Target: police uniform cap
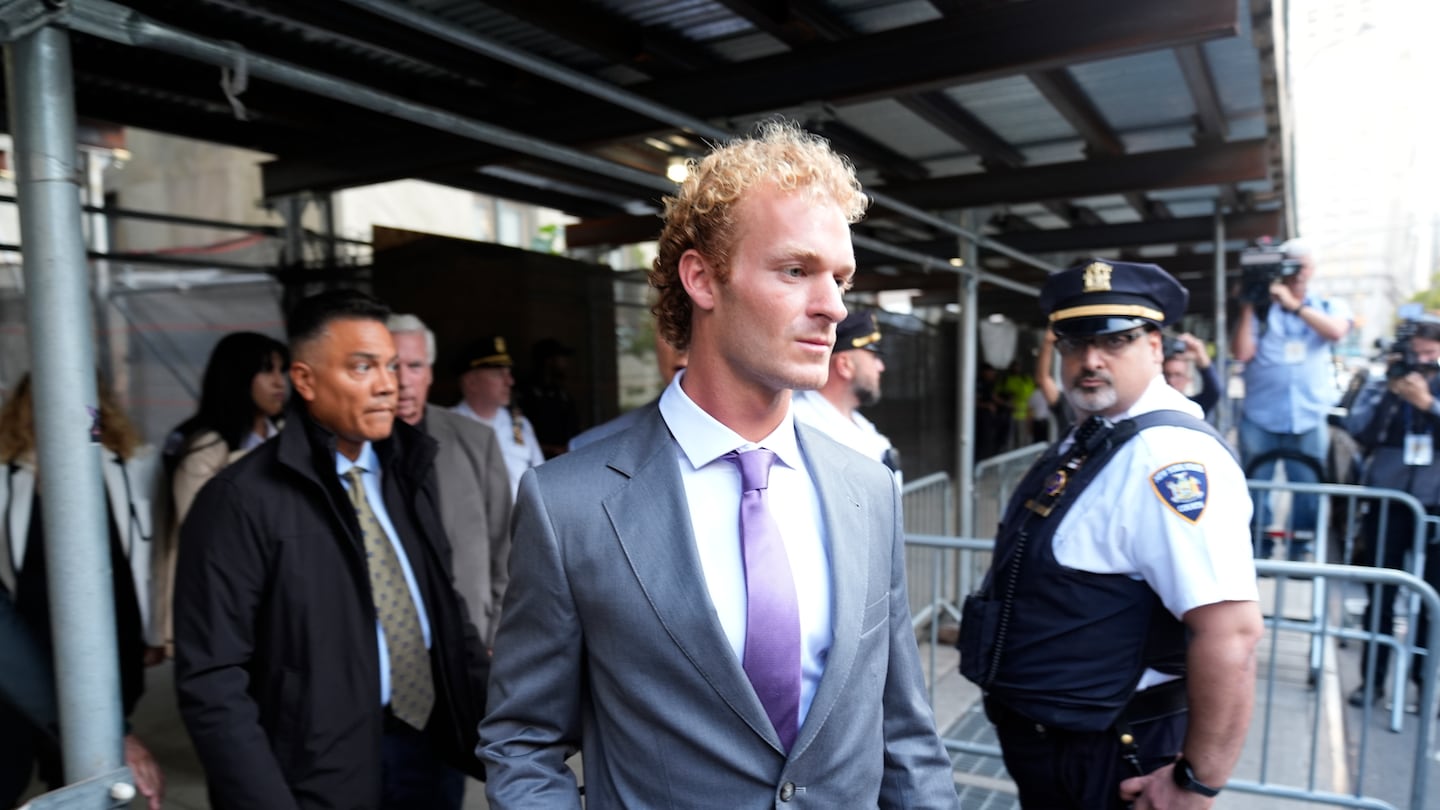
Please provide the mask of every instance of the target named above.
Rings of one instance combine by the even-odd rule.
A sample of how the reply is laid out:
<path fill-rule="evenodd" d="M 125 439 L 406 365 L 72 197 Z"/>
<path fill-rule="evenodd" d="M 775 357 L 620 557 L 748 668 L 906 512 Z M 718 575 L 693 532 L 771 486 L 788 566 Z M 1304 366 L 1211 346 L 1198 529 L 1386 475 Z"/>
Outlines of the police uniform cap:
<path fill-rule="evenodd" d="M 1154 264 L 1085 259 L 1047 278 L 1038 300 L 1056 334 L 1081 337 L 1116 333 L 1144 326 L 1159 328 L 1178 322 L 1186 309 L 1189 291 L 1166 271 Z"/>
<path fill-rule="evenodd" d="M 458 359 L 457 372 L 462 374 L 470 370 L 482 368 L 512 367 L 514 364 L 503 336 L 494 335 L 486 337 L 469 344 Z"/>
<path fill-rule="evenodd" d="M 881 351 L 878 344 L 882 338 L 874 311 L 853 311 L 837 325 L 834 352 L 861 349 L 877 353 Z"/>

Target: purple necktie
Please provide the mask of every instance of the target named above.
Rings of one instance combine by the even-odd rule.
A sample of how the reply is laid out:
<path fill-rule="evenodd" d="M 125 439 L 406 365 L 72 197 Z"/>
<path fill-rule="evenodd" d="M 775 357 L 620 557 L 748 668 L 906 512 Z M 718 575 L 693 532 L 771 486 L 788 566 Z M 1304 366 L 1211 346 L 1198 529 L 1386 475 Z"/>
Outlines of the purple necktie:
<path fill-rule="evenodd" d="M 797 736 L 801 680 L 799 607 L 789 559 L 778 527 L 767 506 L 768 475 L 776 456 L 771 450 L 757 450 L 729 453 L 724 457 L 739 467 L 743 490 L 740 512 L 740 532 L 745 568 L 747 604 L 747 620 L 743 666 L 785 749 L 789 750 Z"/>

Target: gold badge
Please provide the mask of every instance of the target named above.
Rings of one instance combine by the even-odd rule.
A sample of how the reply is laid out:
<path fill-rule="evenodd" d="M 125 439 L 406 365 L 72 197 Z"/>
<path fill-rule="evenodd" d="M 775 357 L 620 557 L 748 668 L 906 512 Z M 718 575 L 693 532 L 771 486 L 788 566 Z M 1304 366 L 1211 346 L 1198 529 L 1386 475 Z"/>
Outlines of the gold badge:
<path fill-rule="evenodd" d="M 1083 270 L 1083 293 L 1111 291 L 1111 275 L 1114 269 L 1109 265 L 1102 262 L 1093 262 Z"/>
<path fill-rule="evenodd" d="M 507 353 L 506 343 L 503 337 L 497 337 L 494 340 L 495 353 L 499 354 L 503 354 Z M 1108 281 L 1107 283 L 1106 289 L 1108 289 Z"/>

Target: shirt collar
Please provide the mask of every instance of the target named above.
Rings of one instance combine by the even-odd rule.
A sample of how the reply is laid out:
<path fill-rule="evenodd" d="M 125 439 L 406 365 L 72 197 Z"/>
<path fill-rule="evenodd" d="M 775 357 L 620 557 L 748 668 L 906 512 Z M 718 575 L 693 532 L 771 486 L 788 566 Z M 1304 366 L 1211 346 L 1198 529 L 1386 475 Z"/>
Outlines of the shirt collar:
<path fill-rule="evenodd" d="M 363 444 L 357 459 L 353 462 L 337 451 L 335 455 L 336 459 L 336 473 L 343 478 L 351 467 L 359 467 L 363 473 L 376 473 L 379 469 L 378 457 L 371 443 L 367 441 Z"/>
<path fill-rule="evenodd" d="M 1138 399 L 1126 412 L 1111 418 L 1111 422 L 1117 422 L 1156 410 L 1177 410 L 1199 418 L 1203 418 L 1203 410 L 1193 401 L 1165 381 L 1163 376 L 1157 375 Z"/>
<path fill-rule="evenodd" d="M 760 447 L 771 450 L 783 464 L 793 469 L 804 469 L 797 438 L 792 410 L 788 408 L 781 422 L 773 432 L 757 443 L 751 443 L 707 413 L 690 399 L 680 384 L 686 372 L 681 370 L 662 394 L 659 405 L 661 414 L 680 448 L 695 469 L 699 469 L 734 450 L 748 450 Z"/>

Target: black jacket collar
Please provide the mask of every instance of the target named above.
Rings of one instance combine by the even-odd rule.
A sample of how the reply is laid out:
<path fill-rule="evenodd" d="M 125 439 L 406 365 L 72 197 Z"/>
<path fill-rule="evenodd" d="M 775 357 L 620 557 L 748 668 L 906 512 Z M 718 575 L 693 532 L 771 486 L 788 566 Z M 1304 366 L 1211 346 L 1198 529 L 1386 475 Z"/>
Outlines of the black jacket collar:
<path fill-rule="evenodd" d="M 289 407 L 285 424 L 274 440 L 278 442 L 277 455 L 280 462 L 307 478 L 322 484 L 335 478 L 336 435 L 315 421 L 297 396 Z M 372 444 L 385 472 L 397 474 L 414 486 L 421 484 L 434 463 L 438 448 L 435 440 L 397 418 L 391 436 Z"/>

